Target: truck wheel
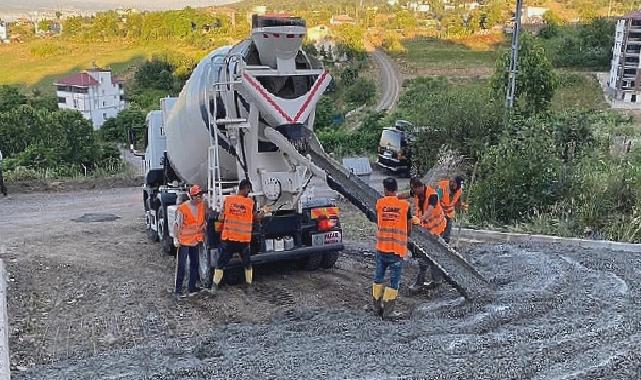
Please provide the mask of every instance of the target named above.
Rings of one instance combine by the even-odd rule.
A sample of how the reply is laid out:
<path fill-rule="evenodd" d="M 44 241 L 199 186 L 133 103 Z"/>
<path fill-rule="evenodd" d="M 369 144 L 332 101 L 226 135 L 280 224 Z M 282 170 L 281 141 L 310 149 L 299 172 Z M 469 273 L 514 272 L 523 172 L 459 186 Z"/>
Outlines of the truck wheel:
<path fill-rule="evenodd" d="M 323 254 L 322 259 L 320 266 L 325 269 L 330 269 L 334 267 L 336 262 L 340 255 L 340 251 L 333 251 L 335 252 L 330 252 Z"/>
<path fill-rule="evenodd" d="M 318 254 L 312 254 L 307 257 L 304 262 L 303 268 L 306 270 L 310 271 L 317 270 L 321 265 L 322 260 L 324 255 L 322 254 L 316 253 Z"/>
<path fill-rule="evenodd" d="M 173 240 L 169 235 L 165 228 L 165 221 L 164 210 L 162 205 L 158 211 L 157 223 L 158 221 L 158 235 L 161 243 L 162 249 L 162 253 L 166 255 L 173 256 L 176 254 L 176 248 L 173 244 Z"/>

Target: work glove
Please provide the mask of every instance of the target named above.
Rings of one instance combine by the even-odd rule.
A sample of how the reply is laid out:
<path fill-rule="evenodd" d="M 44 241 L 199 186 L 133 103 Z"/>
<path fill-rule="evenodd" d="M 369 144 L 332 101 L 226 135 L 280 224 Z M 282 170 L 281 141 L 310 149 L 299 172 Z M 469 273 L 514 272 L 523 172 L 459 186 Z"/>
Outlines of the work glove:
<path fill-rule="evenodd" d="M 179 245 L 179 241 L 178 238 L 174 238 L 173 241 L 175 247 L 179 247 L 180 243 Z"/>
<path fill-rule="evenodd" d="M 412 224 L 415 225 L 419 225 L 421 222 L 419 217 L 415 216 L 413 216 L 411 220 Z"/>
<path fill-rule="evenodd" d="M 468 204 L 463 202 L 462 204 L 461 202 L 461 207 L 464 212 L 468 212 L 469 206 Z"/>

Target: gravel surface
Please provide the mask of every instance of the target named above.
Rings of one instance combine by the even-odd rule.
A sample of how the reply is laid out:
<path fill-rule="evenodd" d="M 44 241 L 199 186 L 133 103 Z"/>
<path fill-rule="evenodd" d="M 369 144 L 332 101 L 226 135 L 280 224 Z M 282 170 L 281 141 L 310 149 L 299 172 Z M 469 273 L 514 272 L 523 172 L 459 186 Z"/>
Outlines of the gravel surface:
<path fill-rule="evenodd" d="M 178 379 L 253 378 L 278 379 L 323 378 L 379 379 L 404 378 L 472 379 L 641 379 L 641 307 L 640 294 L 641 256 L 637 254 L 546 246 L 484 245 L 463 250 L 467 258 L 491 282 L 493 290 L 485 303 L 469 303 L 447 286 L 423 296 L 409 297 L 405 287 L 414 273 L 414 265 L 407 265 L 399 306 L 401 319 L 386 323 L 372 316 L 369 307 L 373 227 L 349 205 L 342 205 L 348 249 L 334 270 L 303 272 L 294 265 L 257 269 L 257 291 L 250 295 L 230 286 L 214 297 L 204 295 L 176 303 L 170 295 L 174 258 L 159 256 L 157 244 L 145 241 L 138 189 L 75 192 L 73 200 L 63 194 L 17 196 L 10 202 L 0 202 L 0 212 L 13 218 L 0 220 L 0 255 L 10 268 L 9 301 L 13 379 Z M 112 213 L 120 218 L 114 221 L 83 223 L 70 221 L 89 213 Z"/>

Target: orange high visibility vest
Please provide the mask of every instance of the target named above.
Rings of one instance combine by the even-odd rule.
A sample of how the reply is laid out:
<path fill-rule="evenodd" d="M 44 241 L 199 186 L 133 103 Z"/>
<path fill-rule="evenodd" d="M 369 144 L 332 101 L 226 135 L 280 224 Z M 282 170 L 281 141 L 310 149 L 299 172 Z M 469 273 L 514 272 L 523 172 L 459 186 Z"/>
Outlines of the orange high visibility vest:
<path fill-rule="evenodd" d="M 377 238 L 376 249 L 381 252 L 388 253 L 394 253 L 404 258 L 407 254 L 407 244 L 408 240 L 407 231 L 408 223 L 407 218 L 409 209 L 409 205 L 406 201 L 398 199 L 396 196 L 385 196 L 377 201 L 376 205 L 377 219 Z"/>
<path fill-rule="evenodd" d="M 453 196 L 450 195 L 449 180 L 444 180 L 439 182 L 438 186 L 441 189 L 442 195 L 440 200 L 443 211 L 448 218 L 452 219 L 455 215 L 455 205 L 459 202 L 462 192 L 460 187 Z"/>
<path fill-rule="evenodd" d="M 199 243 L 204 241 L 204 229 L 203 227 L 205 223 L 205 202 L 200 202 L 197 206 L 197 215 L 192 214 L 192 209 L 186 201 L 178 206 L 178 210 L 182 215 L 182 223 L 178 238 L 180 245 L 185 246 L 195 246 Z"/>
<path fill-rule="evenodd" d="M 222 236 L 222 240 L 226 241 L 243 242 L 250 242 L 252 230 L 253 216 L 254 201 L 250 198 L 239 195 L 230 195 L 225 198 L 224 205 L 224 218 Z"/>
<path fill-rule="evenodd" d="M 427 230 L 434 235 L 440 236 L 445 230 L 447 222 L 442 208 L 440 202 L 437 202 L 437 205 L 431 209 L 430 214 L 426 222 L 421 223 L 421 227 Z M 418 194 L 414 196 L 414 215 L 421 219 L 429 207 L 428 200 L 431 195 L 437 195 L 437 192 L 430 186 L 425 185 L 425 198 L 422 210 L 419 206 Z"/>

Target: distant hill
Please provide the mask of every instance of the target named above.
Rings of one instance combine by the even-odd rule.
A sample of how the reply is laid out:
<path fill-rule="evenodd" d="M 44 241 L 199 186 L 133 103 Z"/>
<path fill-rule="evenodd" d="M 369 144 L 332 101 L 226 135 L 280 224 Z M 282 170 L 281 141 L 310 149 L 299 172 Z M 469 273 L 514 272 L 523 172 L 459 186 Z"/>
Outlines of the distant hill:
<path fill-rule="evenodd" d="M 113 9 L 122 6 L 128 8 L 147 9 L 151 10 L 170 9 L 179 9 L 188 6 L 197 7 L 223 4 L 236 2 L 236 0 L 33 0 L 25 2 L 24 0 L 2 0 L 0 3 L 0 13 L 24 12 L 41 9 L 64 9 L 73 8 L 81 10 L 100 10 Z"/>

